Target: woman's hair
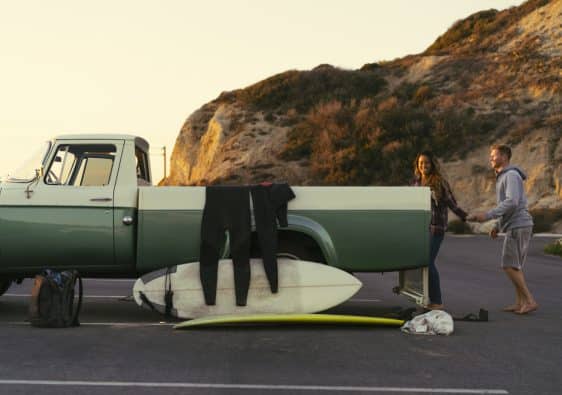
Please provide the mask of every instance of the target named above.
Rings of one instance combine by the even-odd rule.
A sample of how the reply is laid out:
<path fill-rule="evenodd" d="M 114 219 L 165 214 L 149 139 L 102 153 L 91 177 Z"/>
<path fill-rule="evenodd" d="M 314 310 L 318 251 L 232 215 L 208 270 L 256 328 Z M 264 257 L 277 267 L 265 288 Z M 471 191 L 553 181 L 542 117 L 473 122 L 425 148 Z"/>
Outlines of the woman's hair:
<path fill-rule="evenodd" d="M 421 184 L 425 186 L 429 186 L 434 193 L 436 198 L 440 199 L 444 189 L 448 187 L 448 184 L 446 180 L 441 171 L 439 163 L 437 159 L 434 154 L 430 151 L 423 151 L 418 154 L 414 162 L 414 172 L 416 179 L 420 181 Z M 431 168 L 430 173 L 427 179 L 423 180 L 422 174 L 419 168 L 419 160 L 422 155 L 428 158 L 431 164 Z"/>

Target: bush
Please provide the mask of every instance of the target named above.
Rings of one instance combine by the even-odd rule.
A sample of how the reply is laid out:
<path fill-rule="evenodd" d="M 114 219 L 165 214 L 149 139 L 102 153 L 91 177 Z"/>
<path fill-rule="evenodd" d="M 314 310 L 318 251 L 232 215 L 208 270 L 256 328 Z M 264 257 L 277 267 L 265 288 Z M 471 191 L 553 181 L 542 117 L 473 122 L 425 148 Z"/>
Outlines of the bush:
<path fill-rule="evenodd" d="M 270 123 L 276 122 L 277 118 L 274 114 L 269 112 L 265 115 L 264 120 Z"/>
<path fill-rule="evenodd" d="M 544 248 L 544 252 L 548 254 L 555 255 L 562 257 L 562 238 L 558 240 L 545 246 Z"/>
<path fill-rule="evenodd" d="M 414 96 L 420 87 L 420 86 L 414 83 L 404 82 L 397 86 L 392 94 L 397 97 L 400 101 L 405 102 L 414 99 Z"/>
<path fill-rule="evenodd" d="M 270 111 L 274 110 L 284 112 L 291 108 L 295 108 L 300 113 L 305 113 L 318 104 L 334 100 L 344 103 L 348 103 L 353 100 L 360 100 L 366 97 L 375 97 L 386 84 L 385 80 L 376 73 L 371 71 L 344 70 L 329 66 L 321 66 L 309 71 L 300 71 L 292 70 L 276 75 L 236 92 L 238 99 L 255 110 L 262 111 Z"/>
<path fill-rule="evenodd" d="M 533 218 L 534 225 L 533 232 L 536 233 L 546 232 L 550 231 L 553 224 L 558 221 L 562 220 L 562 208 L 558 209 L 535 209 L 530 211 Z"/>
<path fill-rule="evenodd" d="M 433 95 L 431 89 L 428 85 L 421 85 L 416 91 L 413 98 L 415 102 L 420 104 L 426 101 L 432 97 Z"/>
<path fill-rule="evenodd" d="M 315 182 L 334 185 L 407 185 L 412 177 L 411 163 L 417 152 L 429 148 L 437 155 L 445 159 L 465 153 L 479 145 L 496 125 L 494 114 L 478 115 L 471 109 L 453 109 L 436 113 L 422 106 L 416 106 L 408 97 L 405 102 L 393 96 L 377 101 L 370 99 L 349 102 L 333 101 L 318 104 L 287 133 L 287 140 L 279 156 L 285 160 L 310 159 L 311 171 Z M 412 85 L 404 85 L 396 95 L 409 96 L 407 92 L 415 93 L 419 88 Z"/>
<path fill-rule="evenodd" d="M 472 174 L 475 175 L 491 173 L 493 171 L 488 167 L 477 164 L 474 164 L 472 167 Z"/>
<path fill-rule="evenodd" d="M 453 220 L 451 220 L 448 224 L 448 231 L 454 234 L 472 234 L 473 232 L 471 228 L 467 223 L 457 219 Z"/>
<path fill-rule="evenodd" d="M 496 45 L 498 40 L 495 34 L 510 26 L 514 25 L 522 18 L 536 9 L 548 4 L 549 0 L 529 0 L 520 6 L 511 8 L 500 12 L 494 9 L 477 12 L 462 20 L 458 21 L 434 42 L 424 53 L 438 55 L 450 53 L 453 49 L 463 49 L 472 52 L 487 48 L 492 48 Z"/>
<path fill-rule="evenodd" d="M 450 49 L 451 47 L 460 45 L 463 40 L 471 36 L 475 36 L 480 39 L 485 35 L 493 33 L 495 29 L 494 22 L 499 11 L 492 9 L 488 10 L 482 11 L 476 13 L 462 20 L 458 21 L 431 45 L 426 52 L 429 54 L 438 54 L 445 50 Z"/>
<path fill-rule="evenodd" d="M 381 67 L 381 65 L 380 64 L 375 62 L 376 63 L 368 63 L 364 65 L 360 68 L 360 71 L 375 71 L 380 69 Z"/>

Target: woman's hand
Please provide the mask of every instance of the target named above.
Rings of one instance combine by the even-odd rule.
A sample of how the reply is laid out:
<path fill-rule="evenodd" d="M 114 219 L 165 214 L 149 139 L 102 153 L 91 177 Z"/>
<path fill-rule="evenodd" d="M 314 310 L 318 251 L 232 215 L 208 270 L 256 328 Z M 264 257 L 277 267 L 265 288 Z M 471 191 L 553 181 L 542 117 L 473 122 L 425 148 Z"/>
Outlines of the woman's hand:
<path fill-rule="evenodd" d="M 486 213 L 482 212 L 478 212 L 476 213 L 472 213 L 466 217 L 468 221 L 484 222 L 487 220 L 486 215 Z"/>

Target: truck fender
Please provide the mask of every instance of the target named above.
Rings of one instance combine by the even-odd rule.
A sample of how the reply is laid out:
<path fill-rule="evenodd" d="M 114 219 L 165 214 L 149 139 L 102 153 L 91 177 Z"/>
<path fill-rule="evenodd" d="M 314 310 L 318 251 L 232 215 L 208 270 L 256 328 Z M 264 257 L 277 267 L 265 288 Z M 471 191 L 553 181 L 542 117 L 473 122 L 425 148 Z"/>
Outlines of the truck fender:
<path fill-rule="evenodd" d="M 279 228 L 279 232 L 291 232 L 308 236 L 315 242 L 320 249 L 323 255 L 325 260 L 328 265 L 337 267 L 338 260 L 336 250 L 332 240 L 329 234 L 324 227 L 315 221 L 305 216 L 289 214 L 288 217 L 288 226 L 283 228 Z"/>
<path fill-rule="evenodd" d="M 324 258 L 326 264 L 337 267 L 338 260 L 336 250 L 330 236 L 323 226 L 311 219 L 303 216 L 288 214 L 288 227 L 277 228 L 279 232 L 278 236 L 281 241 L 285 236 L 291 234 L 293 239 L 298 239 L 298 236 L 306 237 L 312 240 L 320 250 Z M 230 246 L 230 238 L 227 232 L 224 244 L 220 255 L 222 260 L 229 258 L 231 253 Z M 255 233 L 255 229 L 251 232 Z"/>

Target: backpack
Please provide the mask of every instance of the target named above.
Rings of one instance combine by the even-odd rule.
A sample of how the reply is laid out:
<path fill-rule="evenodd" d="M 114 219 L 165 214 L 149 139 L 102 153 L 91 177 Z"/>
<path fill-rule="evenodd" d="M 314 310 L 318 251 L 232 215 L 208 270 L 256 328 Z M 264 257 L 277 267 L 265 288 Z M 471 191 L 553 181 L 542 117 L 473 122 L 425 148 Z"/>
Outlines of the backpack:
<path fill-rule="evenodd" d="M 31 326 L 42 327 L 60 327 L 79 326 L 78 316 L 80 311 L 82 300 L 82 282 L 81 278 L 76 270 L 58 272 L 50 270 L 45 270 L 42 274 L 36 275 L 31 294 L 31 299 L 29 313 Z M 74 309 L 75 287 L 78 281 L 79 287 L 78 300 Z"/>

